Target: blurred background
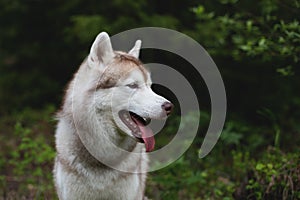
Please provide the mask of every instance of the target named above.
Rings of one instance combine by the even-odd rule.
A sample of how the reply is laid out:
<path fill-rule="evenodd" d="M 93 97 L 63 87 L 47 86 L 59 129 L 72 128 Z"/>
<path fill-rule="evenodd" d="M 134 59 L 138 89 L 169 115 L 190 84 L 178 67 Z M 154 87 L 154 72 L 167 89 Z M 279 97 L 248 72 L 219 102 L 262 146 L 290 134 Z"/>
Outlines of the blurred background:
<path fill-rule="evenodd" d="M 300 0 L 258 0 L 254 1 L 228 0 L 193 0 L 183 1 L 175 0 L 153 1 L 139 0 L 84 1 L 76 0 L 0 0 L 0 199 L 56 199 L 51 173 L 55 154 L 54 148 L 55 112 L 60 108 L 65 86 L 88 53 L 95 36 L 101 31 L 105 31 L 112 35 L 129 29 L 148 26 L 164 27 L 176 30 L 186 34 L 200 43 L 208 52 L 218 67 L 223 78 L 226 89 L 228 101 L 227 119 L 220 139 L 211 153 L 201 160 L 197 157 L 210 117 L 210 101 L 205 84 L 200 78 L 193 78 L 193 84 L 202 97 L 199 101 L 201 110 L 200 128 L 196 139 L 186 153 L 177 161 L 165 169 L 149 174 L 146 195 L 153 199 L 300 199 L 300 159 L 299 155 L 300 133 L 300 80 L 299 76 L 300 52 Z M 188 64 L 169 52 L 151 50 L 142 50 L 141 57 L 142 62 L 156 62 L 172 66 L 179 66 L 189 68 Z M 158 147 L 170 141 L 178 125 L 178 117 L 174 115 L 168 120 L 168 125 L 159 136 Z M 193 119 L 192 113 L 186 122 Z"/>

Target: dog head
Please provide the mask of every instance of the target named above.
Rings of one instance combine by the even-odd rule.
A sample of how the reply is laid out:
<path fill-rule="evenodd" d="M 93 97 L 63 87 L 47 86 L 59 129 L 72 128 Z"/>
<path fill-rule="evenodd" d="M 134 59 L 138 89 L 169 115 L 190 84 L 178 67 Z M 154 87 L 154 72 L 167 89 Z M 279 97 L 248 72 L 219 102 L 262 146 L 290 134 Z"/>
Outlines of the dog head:
<path fill-rule="evenodd" d="M 145 143 L 146 151 L 150 151 L 154 149 L 155 142 L 152 130 L 147 126 L 151 119 L 162 119 L 167 117 L 170 113 L 173 107 L 172 103 L 163 97 L 158 95 L 152 91 L 151 86 L 152 82 L 151 81 L 150 72 L 146 69 L 138 58 L 141 46 L 141 41 L 137 40 L 133 48 L 127 53 L 113 50 L 110 39 L 107 33 L 101 32 L 96 38 L 91 48 L 87 61 L 88 67 L 93 70 L 93 74 L 97 74 L 94 86 L 91 90 L 93 91 L 95 107 L 100 111 L 111 113 L 110 117 L 113 123 L 123 132 L 141 142 Z"/>

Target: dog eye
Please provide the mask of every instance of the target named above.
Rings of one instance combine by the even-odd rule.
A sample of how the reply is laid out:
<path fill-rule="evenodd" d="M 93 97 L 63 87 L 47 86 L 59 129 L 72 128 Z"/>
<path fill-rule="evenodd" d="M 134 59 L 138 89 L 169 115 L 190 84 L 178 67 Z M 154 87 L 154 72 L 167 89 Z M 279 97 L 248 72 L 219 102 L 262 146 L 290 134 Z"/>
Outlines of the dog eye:
<path fill-rule="evenodd" d="M 132 84 L 127 84 L 126 86 L 132 89 L 134 89 L 138 88 L 138 84 L 136 83 L 130 83 Z"/>

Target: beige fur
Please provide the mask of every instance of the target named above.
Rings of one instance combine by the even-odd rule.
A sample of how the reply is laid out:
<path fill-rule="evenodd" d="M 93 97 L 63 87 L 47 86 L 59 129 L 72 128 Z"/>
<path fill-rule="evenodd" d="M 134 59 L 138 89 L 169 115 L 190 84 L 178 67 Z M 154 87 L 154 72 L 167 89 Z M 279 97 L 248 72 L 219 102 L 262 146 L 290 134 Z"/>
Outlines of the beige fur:
<path fill-rule="evenodd" d="M 106 33 L 100 33 L 93 44 L 89 55 L 80 67 L 68 87 L 62 108 L 58 115 L 58 123 L 56 133 L 56 145 L 57 153 L 54 170 L 55 183 L 59 199 L 63 200 L 88 199 L 109 199 L 140 200 L 144 198 L 145 185 L 148 162 L 144 144 L 136 141 L 129 128 L 117 118 L 113 116 L 113 110 L 123 109 L 127 106 L 126 95 L 131 94 L 129 108 L 143 117 L 158 118 L 165 118 L 167 113 L 160 107 L 163 103 L 169 101 L 151 91 L 151 81 L 149 73 L 138 59 L 141 44 L 138 40 L 132 50 L 128 53 L 113 51 L 109 37 Z M 115 151 L 111 141 L 117 146 L 130 152 L 140 153 L 126 155 Z M 139 89 L 134 89 L 128 87 L 133 82 L 139 84 Z M 123 171 L 108 167 L 105 163 L 112 163 Z"/>

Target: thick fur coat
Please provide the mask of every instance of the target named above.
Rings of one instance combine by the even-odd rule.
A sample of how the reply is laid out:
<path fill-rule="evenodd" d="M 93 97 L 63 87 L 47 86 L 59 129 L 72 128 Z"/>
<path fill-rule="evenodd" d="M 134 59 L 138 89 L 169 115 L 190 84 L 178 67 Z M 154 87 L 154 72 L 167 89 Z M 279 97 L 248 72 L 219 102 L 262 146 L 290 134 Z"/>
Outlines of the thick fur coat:
<path fill-rule="evenodd" d="M 55 161 L 54 173 L 55 183 L 59 199 L 63 200 L 108 199 L 140 200 L 144 198 L 146 175 L 148 164 L 146 151 L 151 151 L 154 147 L 154 140 L 151 132 L 145 122 L 152 118 L 158 119 L 167 117 L 172 108 L 172 104 L 164 98 L 154 93 L 151 89 L 151 81 L 150 74 L 138 59 L 141 43 L 139 39 L 129 53 L 113 51 L 109 36 L 105 33 L 100 33 L 94 41 L 87 59 L 83 62 L 67 88 L 62 108 L 58 115 L 58 123 L 56 131 L 56 145 L 57 155 Z"/>

